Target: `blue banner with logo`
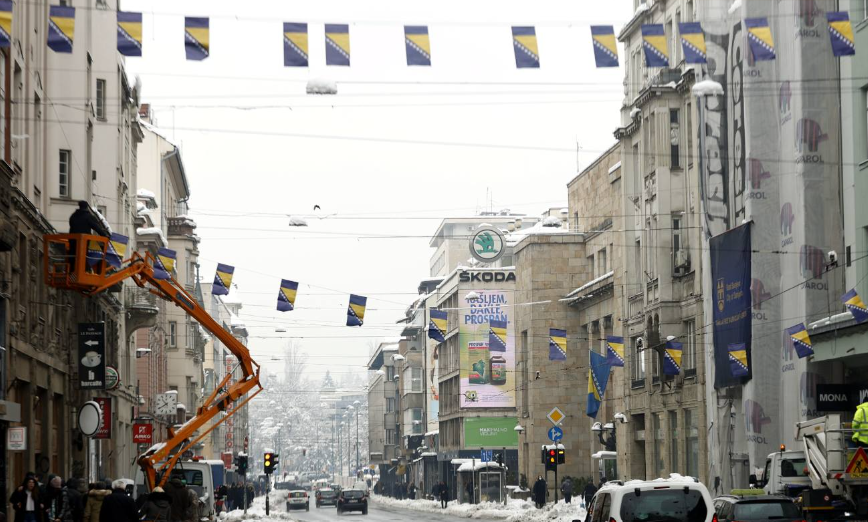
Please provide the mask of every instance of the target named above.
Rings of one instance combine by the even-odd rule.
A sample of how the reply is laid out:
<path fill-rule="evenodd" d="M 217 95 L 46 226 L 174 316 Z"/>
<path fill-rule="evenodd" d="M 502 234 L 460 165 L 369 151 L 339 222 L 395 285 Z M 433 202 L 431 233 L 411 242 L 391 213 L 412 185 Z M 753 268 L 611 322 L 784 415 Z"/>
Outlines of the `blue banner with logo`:
<path fill-rule="evenodd" d="M 718 389 L 743 384 L 752 377 L 751 352 L 751 237 L 750 224 L 746 224 L 710 238 L 713 312 L 713 335 L 715 374 L 714 387 Z M 730 345 L 743 345 L 748 369 L 745 376 L 733 376 L 730 365 Z"/>

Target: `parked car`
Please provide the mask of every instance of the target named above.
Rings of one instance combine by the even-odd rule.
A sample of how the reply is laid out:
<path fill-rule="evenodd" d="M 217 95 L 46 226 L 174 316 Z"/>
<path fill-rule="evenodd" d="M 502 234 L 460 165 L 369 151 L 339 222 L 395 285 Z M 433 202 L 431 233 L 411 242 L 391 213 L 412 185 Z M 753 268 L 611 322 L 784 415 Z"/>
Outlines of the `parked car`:
<path fill-rule="evenodd" d="M 286 508 L 287 512 L 296 509 L 304 509 L 305 511 L 309 511 L 309 499 L 307 491 L 301 490 L 293 490 L 288 493 Z"/>
<path fill-rule="evenodd" d="M 651 481 L 632 480 L 625 484 L 619 481 L 607 482 L 597 492 L 589 505 L 585 522 L 633 522 L 652 521 L 679 522 L 716 522 L 717 517 L 714 511 L 712 500 L 706 487 L 695 479 L 674 474 L 668 479 L 659 479 Z"/>
<path fill-rule="evenodd" d="M 324 505 L 328 505 L 335 506 L 337 502 L 337 494 L 334 490 L 327 488 L 317 490 L 316 495 L 316 507 L 318 508 Z"/>
<path fill-rule="evenodd" d="M 726 495 L 714 499 L 714 508 L 720 522 L 761 522 L 773 520 L 777 522 L 799 522 L 803 520 L 800 509 L 790 498 L 776 495 L 748 495 L 744 496 Z"/>
<path fill-rule="evenodd" d="M 360 511 L 366 516 L 368 512 L 368 498 L 366 492 L 360 489 L 347 489 L 341 491 L 338 496 L 337 503 L 337 510 L 338 516 L 349 511 Z"/>

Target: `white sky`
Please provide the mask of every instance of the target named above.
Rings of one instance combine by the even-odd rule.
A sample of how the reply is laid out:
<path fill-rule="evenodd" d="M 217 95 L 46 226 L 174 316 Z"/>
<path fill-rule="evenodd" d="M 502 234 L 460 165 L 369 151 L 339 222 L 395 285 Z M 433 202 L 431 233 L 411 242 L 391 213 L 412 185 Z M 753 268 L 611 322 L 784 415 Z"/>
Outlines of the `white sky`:
<path fill-rule="evenodd" d="M 632 2 L 474 0 L 427 2 L 353 0 L 305 2 L 266 0 L 247 2 L 210 1 L 124 0 L 122 10 L 144 12 L 144 57 L 127 59 L 128 69 L 143 78 L 143 102 L 152 104 L 158 124 L 180 144 L 191 187 L 191 213 L 199 225 L 202 277 L 211 281 L 217 261 L 236 266 L 234 297 L 241 300 L 254 357 L 270 371 L 283 371 L 279 354 L 287 336 L 298 337 L 310 357 L 311 376 L 364 370 L 370 341 L 399 334 L 395 324 L 414 297 L 419 280 L 428 276 L 428 239 L 444 216 L 472 214 L 485 207 L 489 191 L 493 208 L 537 214 L 549 207 L 566 206 L 566 184 L 577 173 L 576 142 L 581 143 L 580 164 L 586 165 L 615 142 L 611 132 L 619 125 L 623 70 L 594 68 L 589 24 L 613 24 L 617 33 L 632 13 Z M 284 21 L 309 22 L 310 69 L 283 67 L 282 25 Z M 183 16 L 211 16 L 211 57 L 203 62 L 184 61 Z M 324 67 L 323 23 L 350 23 L 352 68 Z M 541 69 L 515 69 L 510 25 L 535 25 L 541 57 Z M 429 25 L 433 67 L 406 67 L 402 25 Z M 282 315 L 274 309 L 281 277 L 300 282 L 296 310 Z M 349 292 L 369 296 L 365 327 L 344 327 Z M 339 96 L 313 97 L 304 95 L 306 81 L 314 76 L 338 80 Z M 316 203 L 330 219 L 309 219 L 309 229 L 289 228 L 287 214 L 310 214 Z M 496 147 L 447 146 L 441 143 L 492 144 Z M 390 140 L 430 142 L 426 144 L 398 143 Z"/>

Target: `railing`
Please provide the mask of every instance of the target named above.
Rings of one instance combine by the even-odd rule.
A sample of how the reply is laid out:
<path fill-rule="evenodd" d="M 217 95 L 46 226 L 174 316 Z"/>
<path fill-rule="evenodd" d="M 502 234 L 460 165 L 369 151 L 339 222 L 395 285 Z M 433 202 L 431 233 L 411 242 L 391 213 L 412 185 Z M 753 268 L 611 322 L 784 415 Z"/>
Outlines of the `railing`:
<path fill-rule="evenodd" d="M 644 309 L 644 296 L 641 292 L 632 296 L 628 297 L 628 306 L 629 318 L 633 318 L 637 317 L 641 315 Z"/>
<path fill-rule="evenodd" d="M 158 308 L 158 303 L 157 296 L 143 288 L 135 287 L 126 287 L 124 293 L 124 303 L 127 308 L 144 308 Z"/>

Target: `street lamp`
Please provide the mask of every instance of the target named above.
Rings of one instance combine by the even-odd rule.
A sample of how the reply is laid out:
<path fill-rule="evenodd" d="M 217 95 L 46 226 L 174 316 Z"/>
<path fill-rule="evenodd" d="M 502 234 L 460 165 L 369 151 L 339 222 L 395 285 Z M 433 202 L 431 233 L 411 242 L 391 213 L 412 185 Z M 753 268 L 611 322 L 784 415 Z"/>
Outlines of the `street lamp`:
<path fill-rule="evenodd" d="M 610 422 L 603 424 L 599 422 L 595 422 L 591 428 L 591 433 L 596 433 L 601 444 L 605 449 L 607 451 L 616 451 L 616 435 L 614 423 Z"/>
<path fill-rule="evenodd" d="M 360 401 L 356 400 L 353 404 L 355 405 L 356 417 L 356 469 L 357 474 L 360 467 L 359 440 L 359 421 Z"/>

